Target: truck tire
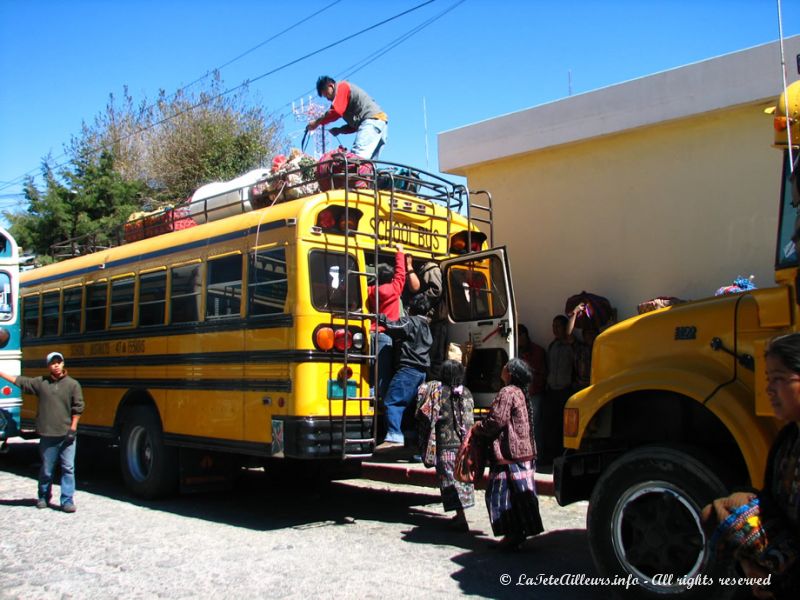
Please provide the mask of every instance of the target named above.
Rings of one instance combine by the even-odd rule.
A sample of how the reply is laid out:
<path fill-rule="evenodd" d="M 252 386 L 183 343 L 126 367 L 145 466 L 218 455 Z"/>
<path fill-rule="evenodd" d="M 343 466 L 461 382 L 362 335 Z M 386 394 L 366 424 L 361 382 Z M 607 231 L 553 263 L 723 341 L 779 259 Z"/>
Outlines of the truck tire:
<path fill-rule="evenodd" d="M 616 585 L 613 590 L 626 597 L 644 599 L 670 599 L 723 598 L 727 591 L 716 586 L 722 567 L 709 561 L 706 550 L 706 538 L 700 518 L 700 509 L 712 500 L 728 493 L 717 472 L 695 456 L 702 456 L 701 452 L 667 447 L 647 446 L 628 452 L 608 467 L 596 484 L 591 497 L 587 515 L 587 525 L 591 554 L 600 576 L 631 580 L 635 578 L 636 584 L 628 587 Z"/>
<path fill-rule="evenodd" d="M 146 499 L 153 499 L 174 493 L 178 486 L 178 462 L 177 449 L 165 445 L 161 423 L 157 414 L 151 407 L 135 406 L 125 414 L 120 443 L 120 461 L 123 478 L 126 486 L 134 495 Z"/>

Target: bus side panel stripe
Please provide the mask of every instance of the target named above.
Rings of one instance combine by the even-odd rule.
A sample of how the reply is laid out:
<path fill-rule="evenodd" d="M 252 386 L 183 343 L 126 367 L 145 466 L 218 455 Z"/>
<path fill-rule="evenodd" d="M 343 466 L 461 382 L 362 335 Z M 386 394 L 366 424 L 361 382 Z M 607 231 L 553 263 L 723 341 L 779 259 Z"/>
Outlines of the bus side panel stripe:
<path fill-rule="evenodd" d="M 95 265 L 76 270 L 24 282 L 24 287 L 29 287 L 60 279 L 78 276 L 97 271 L 109 269 L 186 251 L 247 236 L 256 233 L 259 229 L 261 232 L 286 226 L 286 220 L 278 220 L 265 223 L 260 226 L 253 226 L 249 228 L 209 238 L 171 247 L 112 261 L 103 265 Z"/>
<path fill-rule="evenodd" d="M 230 391 L 275 391 L 290 392 L 292 387 L 291 379 L 256 379 L 252 380 L 230 379 L 201 379 L 197 380 L 181 379 L 169 379 L 153 378 L 147 380 L 147 389 L 199 390 Z M 143 381 L 139 379 L 109 378 L 110 379 L 81 377 L 80 381 L 82 388 L 142 388 Z"/>
<path fill-rule="evenodd" d="M 69 368 L 137 367 L 194 364 L 242 364 L 246 366 L 261 363 L 299 363 L 318 362 L 339 363 L 344 362 L 344 354 L 308 350 L 306 351 L 280 350 L 276 351 L 212 352 L 185 354 L 135 355 L 107 356 L 109 357 L 95 356 L 86 358 L 68 357 Z M 42 361 L 38 358 L 23 361 L 23 369 L 42 369 Z"/>

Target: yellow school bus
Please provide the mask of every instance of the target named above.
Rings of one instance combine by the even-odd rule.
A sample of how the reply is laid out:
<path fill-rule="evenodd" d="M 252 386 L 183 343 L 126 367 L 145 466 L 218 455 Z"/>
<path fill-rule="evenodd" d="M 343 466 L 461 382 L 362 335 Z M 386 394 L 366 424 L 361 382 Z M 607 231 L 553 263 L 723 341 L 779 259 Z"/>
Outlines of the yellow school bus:
<path fill-rule="evenodd" d="M 766 393 L 764 350 L 771 337 L 798 331 L 798 256 L 796 242 L 800 197 L 791 166 L 800 146 L 800 82 L 791 85 L 774 110 L 775 145 L 784 151 L 784 178 L 778 207 L 780 216 L 775 259 L 776 286 L 677 305 L 628 319 L 600 334 L 593 348 L 591 385 L 571 397 L 564 411 L 564 456 L 556 460 L 554 469 L 556 496 L 561 504 L 589 499 L 587 526 L 591 552 L 599 574 L 638 582 L 624 593 L 636 598 L 695 598 L 728 597 L 735 589 L 719 584 L 723 566 L 712 560 L 700 511 L 704 505 L 734 489 L 762 486 L 768 451 L 782 424 L 775 418 Z"/>
<path fill-rule="evenodd" d="M 126 484 L 135 495 L 150 498 L 171 492 L 181 485 L 213 479 L 237 457 L 339 461 L 367 457 L 374 450 L 379 410 L 369 384 L 377 375 L 369 331 L 376 313 L 368 313 L 365 300 L 379 262 L 393 263 L 395 243 L 401 242 L 416 261 L 440 261 L 455 309 L 448 339 L 471 350 L 471 371 L 481 404 L 487 406 L 498 387 L 490 381 L 513 353 L 514 308 L 510 277 L 503 249 L 486 249 L 491 233 L 491 199 L 431 174 L 394 164 L 362 161 L 352 164 L 342 155 L 339 176 L 321 188 L 318 174 L 306 168 L 294 194 L 287 194 L 296 180 L 282 176 L 282 185 L 276 187 L 269 172 L 199 189 L 188 205 L 128 222 L 122 243 L 26 272 L 21 280 L 23 367 L 25 373 L 44 372 L 43 356 L 56 349 L 64 353 L 69 371 L 82 385 L 87 405 L 79 426 L 79 445 L 95 436 L 119 446 L 121 468 Z M 30 426 L 36 413 L 36 398 L 25 397 L 21 419 Z"/>

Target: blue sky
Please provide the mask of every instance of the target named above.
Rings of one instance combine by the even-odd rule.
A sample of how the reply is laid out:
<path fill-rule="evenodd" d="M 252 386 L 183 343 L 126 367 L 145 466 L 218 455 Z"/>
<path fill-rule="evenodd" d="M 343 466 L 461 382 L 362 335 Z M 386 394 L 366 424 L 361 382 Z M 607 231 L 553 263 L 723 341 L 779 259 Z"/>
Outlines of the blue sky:
<path fill-rule="evenodd" d="M 390 117 L 389 143 L 381 158 L 437 170 L 436 133 L 518 110 L 778 39 L 777 0 L 436 0 L 401 17 L 250 84 L 250 98 L 285 117 L 285 129 L 298 144 L 304 127 L 291 116 L 291 103 L 309 95 L 319 74 L 348 75 L 378 101 Z M 173 92 L 311 15 L 320 14 L 221 69 L 225 89 L 238 86 L 426 1 L 310 0 L 304 3 L 248 0 L 0 0 L 0 210 L 22 208 L 20 177 L 26 173 L 37 174 L 41 159 L 49 153 L 58 158 L 72 135 L 104 109 L 110 93 L 120 96 L 126 84 L 135 100 L 154 99 L 159 89 Z M 800 34 L 800 0 L 782 0 L 783 26 L 785 36 Z M 428 25 L 393 47 L 387 47 L 429 21 Z M 776 94 L 780 83 L 780 65 L 775 64 Z M 793 73 L 795 57 L 787 57 Z"/>

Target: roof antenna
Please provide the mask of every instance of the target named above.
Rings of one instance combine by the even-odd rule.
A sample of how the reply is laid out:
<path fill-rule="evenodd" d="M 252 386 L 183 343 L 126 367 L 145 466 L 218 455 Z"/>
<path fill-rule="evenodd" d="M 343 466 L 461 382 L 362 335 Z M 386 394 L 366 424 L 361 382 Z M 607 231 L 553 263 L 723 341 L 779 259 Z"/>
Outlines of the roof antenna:
<path fill-rule="evenodd" d="M 789 113 L 787 90 L 787 78 L 786 69 L 782 23 L 781 0 L 776 0 L 777 4 L 779 37 L 779 41 L 781 58 L 781 69 L 783 85 L 783 94 L 785 105 L 785 111 L 788 119 Z M 791 130 L 791 124 L 787 128 L 787 146 L 789 157 L 789 164 L 790 172 L 793 172 L 794 167 L 794 163 L 792 147 Z"/>

